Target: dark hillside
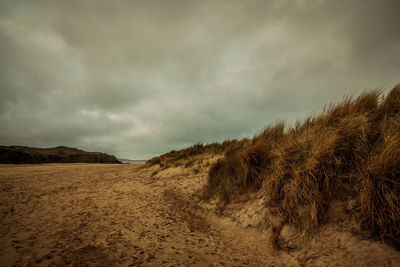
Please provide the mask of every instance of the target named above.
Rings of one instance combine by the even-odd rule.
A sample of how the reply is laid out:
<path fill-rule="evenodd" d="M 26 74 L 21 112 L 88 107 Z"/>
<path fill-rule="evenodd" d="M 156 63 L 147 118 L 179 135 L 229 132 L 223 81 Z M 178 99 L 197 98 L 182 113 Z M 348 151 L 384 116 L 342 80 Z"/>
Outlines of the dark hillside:
<path fill-rule="evenodd" d="M 98 152 L 88 152 L 73 148 L 62 146 L 51 148 L 40 148 L 21 146 L 0 146 L 0 163 L 5 164 L 28 164 L 51 163 L 122 163 L 114 157 L 114 156 Z"/>

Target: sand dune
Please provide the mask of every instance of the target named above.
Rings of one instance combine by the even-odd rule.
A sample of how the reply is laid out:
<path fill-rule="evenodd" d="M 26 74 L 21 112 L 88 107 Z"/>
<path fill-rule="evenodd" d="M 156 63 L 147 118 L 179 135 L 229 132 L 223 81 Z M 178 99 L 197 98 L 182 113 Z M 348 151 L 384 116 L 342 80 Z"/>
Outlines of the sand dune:
<path fill-rule="evenodd" d="M 244 206 L 233 203 L 224 215 L 219 215 L 214 204 L 201 202 L 197 194 L 206 181 L 206 168 L 194 173 L 193 168 L 169 168 L 152 175 L 157 167 L 143 168 L 144 164 L 107 165 L 93 164 L 50 164 L 46 165 L 6 165 L 0 166 L 0 219 L 0 266 L 26 266 L 35 265 L 46 266 L 69 265 L 92 266 L 178 266 L 241 266 L 245 265 L 260 266 L 400 266 L 400 253 L 387 245 L 342 231 L 339 224 L 327 225 L 312 239 L 301 239 L 291 234 L 290 229 L 284 229 L 282 235 L 287 238 L 285 248 L 275 252 L 270 245 L 270 232 L 259 225 L 252 224 L 260 214 L 263 203 L 257 202 Z"/>

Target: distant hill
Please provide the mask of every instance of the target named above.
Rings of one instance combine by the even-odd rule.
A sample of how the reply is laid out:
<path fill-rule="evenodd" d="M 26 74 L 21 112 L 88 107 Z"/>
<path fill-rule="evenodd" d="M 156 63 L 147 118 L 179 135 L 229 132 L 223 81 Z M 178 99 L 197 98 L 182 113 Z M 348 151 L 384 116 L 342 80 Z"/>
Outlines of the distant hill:
<path fill-rule="evenodd" d="M 40 148 L 21 146 L 0 146 L 0 164 L 28 164 L 51 163 L 122 163 L 114 156 L 99 152 L 88 152 L 74 148 L 62 146 L 51 148 Z"/>

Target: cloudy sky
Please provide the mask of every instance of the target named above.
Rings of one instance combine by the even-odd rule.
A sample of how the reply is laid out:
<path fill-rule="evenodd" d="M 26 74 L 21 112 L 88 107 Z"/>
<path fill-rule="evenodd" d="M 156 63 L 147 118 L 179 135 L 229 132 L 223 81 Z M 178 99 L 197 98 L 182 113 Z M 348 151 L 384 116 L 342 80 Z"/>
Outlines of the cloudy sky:
<path fill-rule="evenodd" d="M 356 95 L 365 89 L 374 88 L 389 90 L 400 81 L 400 1 L 301 0 L 242 1 L 228 0 L 98 1 L 74 0 L 58 1 L 0 1 L 0 145 L 24 145 L 44 147 L 63 145 L 77 147 L 91 151 L 101 151 L 132 159 L 146 159 L 152 156 L 199 142 L 205 143 L 252 136 L 268 125 L 283 119 L 290 124 L 320 110 L 327 103 L 340 100 L 343 95 Z"/>

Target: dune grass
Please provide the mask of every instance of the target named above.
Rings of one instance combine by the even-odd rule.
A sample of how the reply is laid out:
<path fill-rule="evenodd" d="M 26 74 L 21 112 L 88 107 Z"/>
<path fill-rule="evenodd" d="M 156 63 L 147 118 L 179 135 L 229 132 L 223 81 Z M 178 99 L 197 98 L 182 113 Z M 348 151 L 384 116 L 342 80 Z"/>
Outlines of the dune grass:
<path fill-rule="evenodd" d="M 276 207 L 276 212 L 283 220 L 305 234 L 314 232 L 323 223 L 327 210 L 333 201 L 349 202 L 351 215 L 356 217 L 362 229 L 372 237 L 378 237 L 399 247 L 400 241 L 400 84 L 385 95 L 376 90 L 366 92 L 355 98 L 346 98 L 337 104 L 328 106 L 319 114 L 298 123 L 293 127 L 286 129 L 284 123 L 279 123 L 266 129 L 252 139 L 230 144 L 222 158 L 210 167 L 208 181 L 205 191 L 207 197 L 219 196 L 223 200 L 227 202 L 240 195 L 250 192 L 258 192 L 265 198 L 270 207 Z"/>
<path fill-rule="evenodd" d="M 184 165 L 186 168 L 192 166 L 196 161 L 195 157 L 204 154 L 213 154 L 213 155 L 222 153 L 229 147 L 237 142 L 237 140 L 228 140 L 221 143 L 217 143 L 205 144 L 199 143 L 187 148 L 179 150 L 173 150 L 169 152 L 151 159 L 146 162 L 146 165 L 151 166 L 159 164 L 162 167 L 167 167 L 180 165 Z"/>

